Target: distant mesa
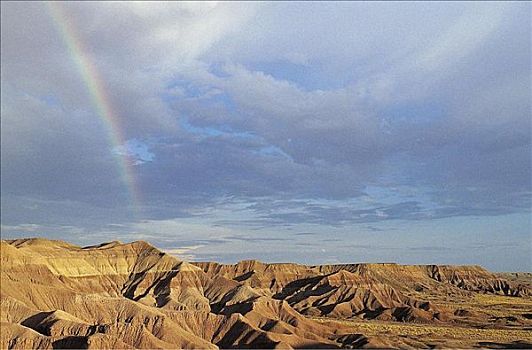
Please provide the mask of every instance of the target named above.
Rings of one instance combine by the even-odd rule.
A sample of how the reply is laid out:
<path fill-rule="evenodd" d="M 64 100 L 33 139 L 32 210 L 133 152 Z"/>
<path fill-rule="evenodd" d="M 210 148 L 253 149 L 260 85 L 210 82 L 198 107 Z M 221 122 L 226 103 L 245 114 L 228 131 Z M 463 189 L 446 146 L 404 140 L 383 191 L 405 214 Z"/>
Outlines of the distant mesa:
<path fill-rule="evenodd" d="M 436 347 L 469 348 L 532 347 L 532 273 L 494 274 L 479 266 L 401 265 L 393 263 L 324 265 L 308 266 L 291 263 L 268 264 L 255 260 L 247 260 L 231 265 L 208 262 L 185 263 L 143 241 L 128 243 L 116 241 L 81 248 L 63 241 L 37 238 L 1 240 L 1 284 L 0 288 L 1 316 L 0 347 L 8 349 L 89 348 L 211 349 L 222 348 L 432 348 Z"/>

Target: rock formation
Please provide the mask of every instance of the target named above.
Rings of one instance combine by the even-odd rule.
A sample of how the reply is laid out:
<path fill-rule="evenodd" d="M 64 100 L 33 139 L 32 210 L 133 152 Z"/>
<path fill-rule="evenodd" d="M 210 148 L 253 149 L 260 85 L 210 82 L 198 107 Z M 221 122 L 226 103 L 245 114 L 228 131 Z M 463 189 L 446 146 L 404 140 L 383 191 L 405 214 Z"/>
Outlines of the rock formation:
<path fill-rule="evenodd" d="M 367 264 L 306 266 L 294 264 L 266 264 L 256 261 L 243 261 L 232 266 L 213 263 L 190 263 L 179 260 L 142 241 L 127 243 L 113 242 L 83 248 L 60 241 L 40 239 L 20 239 L 1 242 L 1 276 L 0 297 L 1 325 L 0 348 L 191 348 L 317 348 L 417 346 L 414 340 L 404 340 L 367 335 L 340 321 L 353 319 L 368 322 L 397 322 L 419 324 L 469 325 L 478 323 L 492 327 L 523 329 L 530 327 L 530 310 L 515 319 L 494 319 L 492 315 L 462 308 L 445 301 L 480 294 L 507 296 L 530 301 L 531 290 L 529 285 L 499 277 L 478 266 L 407 266 L 392 264 Z M 526 347 L 531 339 L 511 339 Z M 490 346 L 473 342 L 465 345 Z"/>

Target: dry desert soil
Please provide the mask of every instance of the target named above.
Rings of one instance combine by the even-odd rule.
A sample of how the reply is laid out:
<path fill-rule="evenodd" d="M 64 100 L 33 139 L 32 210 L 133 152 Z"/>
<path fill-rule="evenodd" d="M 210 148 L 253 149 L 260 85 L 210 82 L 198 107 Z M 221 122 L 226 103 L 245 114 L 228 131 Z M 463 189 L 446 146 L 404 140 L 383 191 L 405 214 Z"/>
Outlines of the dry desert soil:
<path fill-rule="evenodd" d="M 257 261 L 243 261 L 231 266 L 210 262 L 186 263 L 142 241 L 128 243 L 112 242 L 90 247 L 79 247 L 65 242 L 33 238 L 1 241 L 0 344 L 1 349 L 90 348 L 154 348 L 175 349 L 258 348 L 532 348 L 532 277 L 530 273 L 494 274 L 479 266 L 406 265 L 390 264 L 358 264 L 307 266 L 289 263 L 268 264 Z"/>

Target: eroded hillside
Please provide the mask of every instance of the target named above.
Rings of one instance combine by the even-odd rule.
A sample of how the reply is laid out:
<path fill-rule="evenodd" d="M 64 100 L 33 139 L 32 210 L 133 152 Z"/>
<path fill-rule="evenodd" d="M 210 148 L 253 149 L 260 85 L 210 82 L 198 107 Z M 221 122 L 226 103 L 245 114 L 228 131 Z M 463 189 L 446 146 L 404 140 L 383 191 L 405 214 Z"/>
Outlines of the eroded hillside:
<path fill-rule="evenodd" d="M 511 280 L 491 273 L 478 266 L 407 266 L 392 264 L 369 264 L 306 266 L 294 264 L 266 264 L 255 261 L 244 261 L 234 265 L 183 262 L 142 241 L 125 244 L 116 242 L 81 248 L 64 242 L 39 239 L 22 239 L 1 242 L 1 326 L 0 347 L 5 348 L 287 348 L 422 347 L 446 346 L 477 347 L 532 347 L 532 312 L 531 289 L 525 277 Z"/>

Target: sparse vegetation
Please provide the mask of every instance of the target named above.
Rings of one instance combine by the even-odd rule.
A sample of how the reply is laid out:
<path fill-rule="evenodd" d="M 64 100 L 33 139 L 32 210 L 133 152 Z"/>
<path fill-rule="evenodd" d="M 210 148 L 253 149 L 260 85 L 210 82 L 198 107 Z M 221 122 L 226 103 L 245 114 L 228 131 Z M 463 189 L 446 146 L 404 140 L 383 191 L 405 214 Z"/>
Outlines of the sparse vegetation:
<path fill-rule="evenodd" d="M 483 329 L 458 326 L 440 326 L 424 324 L 411 324 L 394 322 L 370 321 L 348 320 L 339 320 L 328 318 L 323 318 L 313 317 L 312 319 L 319 322 L 336 323 L 352 327 L 353 332 L 360 333 L 370 336 L 385 336 L 414 337 L 427 340 L 438 339 L 472 340 L 477 341 L 509 342 L 519 340 L 532 342 L 532 332 L 528 330 L 498 329 Z"/>

